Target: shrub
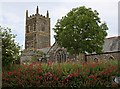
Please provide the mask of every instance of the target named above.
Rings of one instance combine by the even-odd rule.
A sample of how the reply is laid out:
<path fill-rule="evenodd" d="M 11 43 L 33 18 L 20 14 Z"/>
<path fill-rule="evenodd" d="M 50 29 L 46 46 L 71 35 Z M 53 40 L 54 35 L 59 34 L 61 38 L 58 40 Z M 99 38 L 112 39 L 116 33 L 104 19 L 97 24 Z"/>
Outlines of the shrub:
<path fill-rule="evenodd" d="M 92 62 L 86 63 L 47 63 L 37 63 L 35 62 L 28 65 L 15 65 L 9 69 L 12 69 L 8 71 L 5 71 L 5 68 L 3 68 L 3 87 L 40 87 L 111 87 L 111 81 L 113 76 L 117 76 L 119 73 L 117 69 L 117 61 L 111 61 L 105 62 L 101 61 L 97 63 Z"/>

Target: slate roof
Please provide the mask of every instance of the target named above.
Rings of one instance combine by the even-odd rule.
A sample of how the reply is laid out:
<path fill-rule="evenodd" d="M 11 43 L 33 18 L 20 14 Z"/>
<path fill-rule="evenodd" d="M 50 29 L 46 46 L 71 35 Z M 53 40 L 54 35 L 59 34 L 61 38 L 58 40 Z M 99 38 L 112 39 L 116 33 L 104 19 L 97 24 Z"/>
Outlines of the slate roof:
<path fill-rule="evenodd" d="M 103 52 L 107 52 L 120 51 L 120 36 L 113 36 L 115 37 L 110 37 L 105 39 L 105 42 L 103 46 Z M 37 49 L 47 54 L 48 53 L 54 51 L 58 48 L 60 47 L 58 46 L 57 42 L 56 42 L 50 47 L 39 49 Z"/>
<path fill-rule="evenodd" d="M 47 48 L 37 49 L 37 50 L 41 51 L 46 54 L 47 54 L 47 53 L 51 47 L 45 47 Z"/>
<path fill-rule="evenodd" d="M 120 36 L 113 36 L 115 37 L 110 37 L 105 39 L 105 42 L 103 46 L 103 51 L 106 52 L 120 51 Z"/>

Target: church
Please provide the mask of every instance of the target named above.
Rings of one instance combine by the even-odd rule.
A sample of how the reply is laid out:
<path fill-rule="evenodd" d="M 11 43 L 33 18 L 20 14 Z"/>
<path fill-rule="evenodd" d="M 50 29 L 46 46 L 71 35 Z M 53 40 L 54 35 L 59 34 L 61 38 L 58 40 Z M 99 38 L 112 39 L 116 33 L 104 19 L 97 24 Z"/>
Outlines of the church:
<path fill-rule="evenodd" d="M 57 43 L 56 41 L 51 47 L 50 44 L 50 19 L 48 10 L 46 13 L 46 16 L 41 15 L 39 11 L 39 7 L 37 5 L 36 12 L 36 13 L 32 15 L 29 16 L 28 14 L 28 10 L 26 10 L 26 18 L 25 35 L 25 49 L 21 57 L 21 62 L 23 62 L 29 59 L 33 56 L 37 56 L 38 61 L 41 61 L 43 57 L 44 58 L 46 57 L 47 59 L 45 60 L 51 60 L 55 62 L 65 62 L 68 60 L 66 59 L 74 58 L 74 56 L 69 55 L 69 54 L 65 48 L 64 47 L 60 47 Z M 118 51 L 120 48 L 119 46 L 120 42 L 120 38 L 119 36 L 117 37 L 107 38 L 106 37 L 105 42 L 103 46 L 103 52 L 109 52 Z M 41 55 L 36 55 L 38 54 L 34 52 L 36 51 L 39 52 L 37 51 L 44 53 Z"/>
<path fill-rule="evenodd" d="M 54 46 L 50 46 L 50 22 L 49 13 L 47 10 L 46 16 L 44 16 L 39 13 L 39 9 L 37 5 L 36 12 L 36 13 L 32 15 L 28 16 L 28 10 L 26 10 L 26 19 L 25 34 L 25 49 L 22 55 L 21 60 L 22 62 L 25 61 L 29 59 L 31 59 L 31 58 L 34 54 L 34 56 L 38 56 L 37 57 L 40 61 L 42 57 L 43 58 L 44 55 L 37 55 L 37 53 L 35 55 L 34 51 L 37 51 L 38 52 L 39 51 L 48 56 L 47 58 L 52 59 L 50 60 L 54 61 L 56 60 L 61 62 L 66 61 L 67 57 L 67 54 L 66 49 L 59 47 L 57 43 L 56 42 L 52 45 Z"/>

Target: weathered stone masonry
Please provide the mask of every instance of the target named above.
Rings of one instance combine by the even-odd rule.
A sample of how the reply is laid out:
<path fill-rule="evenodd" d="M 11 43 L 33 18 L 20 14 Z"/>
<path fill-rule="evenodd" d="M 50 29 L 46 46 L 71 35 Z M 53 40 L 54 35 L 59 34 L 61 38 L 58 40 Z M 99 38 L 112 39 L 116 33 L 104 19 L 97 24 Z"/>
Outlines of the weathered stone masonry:
<path fill-rule="evenodd" d="M 120 60 L 120 51 L 115 51 L 113 52 L 107 52 L 99 54 L 90 54 L 86 55 L 86 57 L 87 61 L 91 61 L 102 60 Z"/>
<path fill-rule="evenodd" d="M 48 47 L 50 47 L 50 20 L 48 10 L 46 16 L 46 17 L 39 14 L 39 9 L 37 5 L 36 14 L 33 14 L 31 17 L 31 14 L 29 18 L 28 15 L 28 9 L 26 12 L 26 25 L 25 40 L 25 49 L 34 49 L 32 48 L 36 49 L 40 49 Z"/>

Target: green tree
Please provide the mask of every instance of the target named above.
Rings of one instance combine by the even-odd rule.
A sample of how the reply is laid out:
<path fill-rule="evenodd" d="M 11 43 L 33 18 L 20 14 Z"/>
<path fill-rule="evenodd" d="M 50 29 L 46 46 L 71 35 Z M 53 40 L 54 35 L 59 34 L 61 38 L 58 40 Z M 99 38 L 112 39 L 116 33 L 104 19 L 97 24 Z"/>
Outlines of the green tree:
<path fill-rule="evenodd" d="M 107 35 L 106 29 L 107 31 L 108 29 L 108 28 L 106 24 L 101 22 L 99 16 L 98 18 L 99 13 L 95 10 L 93 12 L 91 8 L 86 8 L 85 6 L 81 6 L 83 7 L 74 8 L 65 16 L 58 20 L 54 28 L 53 29 L 55 32 L 56 33 L 55 38 L 59 45 L 66 48 L 67 49 L 69 53 L 75 54 L 84 53 L 94 53 L 92 52 L 100 53 L 102 52 L 103 44 L 104 44 L 104 40 Z"/>
<path fill-rule="evenodd" d="M 2 40 L 2 66 L 8 66 L 12 64 L 13 62 L 18 61 L 19 61 L 20 57 L 19 59 L 20 55 L 20 46 L 15 42 L 15 38 L 16 36 L 15 35 L 11 33 L 11 29 L 8 28 L 4 28 L 0 26 L 0 33 Z"/>

